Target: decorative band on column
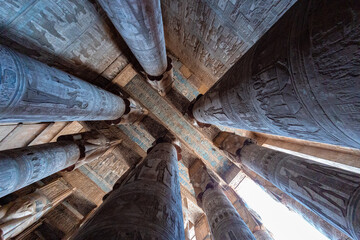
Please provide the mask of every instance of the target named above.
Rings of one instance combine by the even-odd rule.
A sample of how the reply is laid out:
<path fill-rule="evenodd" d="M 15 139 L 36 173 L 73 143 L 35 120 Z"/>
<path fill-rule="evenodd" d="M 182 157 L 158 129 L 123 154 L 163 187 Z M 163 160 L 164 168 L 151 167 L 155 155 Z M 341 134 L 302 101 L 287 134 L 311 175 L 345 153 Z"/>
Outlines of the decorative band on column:
<path fill-rule="evenodd" d="M 210 188 L 205 191 L 202 196 L 202 206 L 207 217 L 213 236 L 215 240 L 231 240 L 240 239 L 255 240 L 255 239 L 249 228 L 247 226 L 231 203 L 226 196 L 220 187 L 218 185 L 213 188 Z"/>

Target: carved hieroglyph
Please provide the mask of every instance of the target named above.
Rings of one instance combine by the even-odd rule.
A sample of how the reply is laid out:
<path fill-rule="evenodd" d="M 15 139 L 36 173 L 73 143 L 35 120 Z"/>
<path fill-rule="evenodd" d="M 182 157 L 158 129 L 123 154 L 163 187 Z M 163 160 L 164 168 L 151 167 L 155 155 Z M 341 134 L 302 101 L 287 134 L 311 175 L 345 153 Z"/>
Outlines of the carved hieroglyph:
<path fill-rule="evenodd" d="M 91 161 L 100 156 L 111 144 L 104 136 L 96 132 L 85 132 L 79 134 L 59 136 L 58 142 L 31 146 L 27 147 L 7 150 L 0 152 L 0 197 L 2 197 L 23 187 L 24 187 L 64 169 L 71 167 L 69 170 Z"/>
<path fill-rule="evenodd" d="M 319 231 L 323 234 L 330 239 L 335 240 L 348 240 L 349 238 L 347 235 L 326 221 L 320 216 L 313 212 L 293 198 L 284 193 L 284 192 L 265 179 L 249 169 L 243 165 L 242 170 L 246 175 L 259 185 L 275 200 L 280 202 L 290 209 L 300 215 L 308 222 L 312 225 Z M 219 147 L 229 154 L 234 161 L 236 161 L 236 152 L 241 149 L 244 145 L 244 143 L 254 143 L 255 141 L 251 139 L 230 133 L 223 132 L 223 136 L 227 136 L 221 142 L 217 142 L 219 145 Z M 259 232 L 255 232 L 254 235 L 258 240 L 257 234 L 263 234 Z M 246 219 L 242 217 L 246 223 Z"/>
<path fill-rule="evenodd" d="M 360 239 L 360 175 L 355 173 L 332 167 L 295 156 L 263 147 L 251 143 L 243 146 L 239 152 L 239 162 L 252 170 L 307 207 L 319 215 L 332 225 L 356 239 Z"/>
<path fill-rule="evenodd" d="M 319 1 L 300 1 L 276 23 L 274 27 L 268 32 L 219 80 L 217 84 L 195 103 L 193 110 L 193 114 L 196 120 L 200 122 L 227 126 L 284 136 L 357 148 L 360 146 L 360 80 L 359 55 L 360 27 L 360 6 L 356 0 L 350 0 L 345 3 L 337 1 L 323 0 Z"/>
<path fill-rule="evenodd" d="M 117 58 L 122 54 L 123 44 L 118 42 L 116 36 L 116 31 L 111 27 L 111 23 L 105 18 L 105 14 L 95 1 L 81 0 L 57 0 L 53 1 L 43 0 L 2 0 L 0 6 L 0 43 L 13 47 L 26 55 L 61 69 L 65 69 L 87 81 L 93 82 L 100 74 L 108 79 L 112 79 L 108 72 L 104 71 L 110 64 L 121 59 L 122 63 L 119 70 L 127 63 L 127 59 L 124 57 Z"/>
<path fill-rule="evenodd" d="M 152 149 L 148 155 L 137 167 L 130 171 L 115 184 L 113 190 L 107 197 L 104 202 L 91 219 L 82 226 L 73 238 L 77 240 L 82 239 L 118 239 L 177 240 L 185 238 L 184 231 L 183 217 L 181 204 L 180 185 L 178 178 L 177 159 L 177 152 L 174 146 L 169 143 L 159 143 Z"/>
<path fill-rule="evenodd" d="M 240 239 L 255 240 L 255 238 L 251 232 L 236 210 L 228 199 L 220 187 L 218 185 L 213 188 L 210 188 L 205 191 L 202 197 L 202 205 L 207 217 L 214 239 L 215 240 L 235 240 Z"/>
<path fill-rule="evenodd" d="M 103 8 L 116 28 L 119 32 L 147 74 L 153 76 L 160 76 L 166 71 L 167 63 L 164 34 L 160 3 L 160 0 L 149 0 L 145 1 L 137 0 L 118 0 L 114 1 L 104 0 L 99 0 L 100 4 Z"/>
<path fill-rule="evenodd" d="M 0 198 L 23 187 L 42 179 L 66 168 L 74 164 L 80 157 L 80 150 L 77 144 L 73 142 L 65 141 L 67 142 L 58 142 L 32 146 L 23 148 L 7 150 L 0 152 Z"/>
<path fill-rule="evenodd" d="M 254 211 L 247 206 L 245 202 L 241 199 L 233 189 L 229 187 L 226 187 L 225 193 L 228 198 L 232 204 L 239 214 L 242 219 L 246 224 L 257 240 L 273 240 L 271 234 L 266 228 L 263 224 L 262 221 L 261 217 Z"/>
<path fill-rule="evenodd" d="M 123 114 L 125 110 L 125 105 L 123 99 L 111 93 L 97 87 L 69 74 L 44 64 L 14 51 L 4 46 L 0 45 L 0 122 L 39 122 L 89 120 L 112 120 L 120 118 Z"/>
<path fill-rule="evenodd" d="M 201 78 L 203 83 L 209 87 L 220 77 L 257 41 L 297 0 L 276 0 L 248 1 L 236 1 L 200 0 L 196 1 L 190 0 L 161 0 L 162 5 L 166 42 L 167 48 L 177 56 L 188 67 Z"/>
<path fill-rule="evenodd" d="M 190 167 L 189 172 L 192 184 L 193 184 L 198 203 L 203 209 L 206 215 L 214 240 L 231 240 L 242 239 L 255 240 L 255 239 L 251 231 L 242 219 L 221 188 L 217 181 L 208 172 L 205 165 L 198 159 L 197 162 Z M 197 165 L 201 167 L 196 167 Z"/>
<path fill-rule="evenodd" d="M 320 232 L 328 238 L 332 240 L 350 240 L 351 238 L 345 233 L 326 221 L 320 216 L 314 212 L 310 210 L 305 206 L 293 198 L 286 194 L 267 180 L 246 168 L 243 167 L 243 171 L 255 182 L 275 200 L 285 205 L 289 210 L 293 211 L 303 217 L 306 221 L 312 225 Z"/>

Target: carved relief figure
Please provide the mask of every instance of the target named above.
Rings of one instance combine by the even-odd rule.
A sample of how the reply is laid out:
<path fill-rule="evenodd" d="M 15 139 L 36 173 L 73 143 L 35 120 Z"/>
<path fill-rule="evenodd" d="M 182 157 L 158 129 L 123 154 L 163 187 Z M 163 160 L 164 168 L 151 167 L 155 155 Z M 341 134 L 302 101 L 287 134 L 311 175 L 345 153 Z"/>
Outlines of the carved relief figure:
<path fill-rule="evenodd" d="M 347 216 L 346 215 L 345 203 L 347 202 L 347 198 L 337 193 L 333 190 L 325 188 L 327 187 L 317 182 L 303 176 L 295 176 L 288 171 L 289 170 L 284 169 L 286 175 L 289 179 L 289 181 L 294 181 L 300 189 L 303 189 L 308 195 L 310 201 L 306 200 L 304 201 L 307 203 L 313 201 L 318 201 L 317 198 L 321 198 L 324 199 L 324 202 L 328 202 L 332 207 L 340 209 L 339 210 L 343 216 Z M 315 207 L 316 210 L 320 207 Z M 289 188 L 289 192 L 294 192 L 290 190 Z M 297 195 L 296 192 L 295 195 Z"/>
<path fill-rule="evenodd" d="M 42 194 L 38 190 L 33 193 L 25 196 L 21 198 L 16 199 L 15 201 L 8 204 L 4 206 L 0 207 L 0 227 L 1 239 L 6 239 L 15 236 L 21 232 L 33 223 L 37 218 L 41 217 L 44 211 L 48 210 L 51 206 L 50 201 Z"/>
<path fill-rule="evenodd" d="M 305 115 L 306 110 L 295 96 L 292 95 L 297 92 L 296 91 L 291 83 L 292 81 L 287 65 L 281 62 L 276 62 L 276 63 L 253 76 L 254 81 L 253 86 L 259 106 L 264 112 L 267 117 L 275 126 L 284 131 L 291 131 L 298 134 L 301 136 L 307 136 L 309 132 L 315 132 L 319 131 L 319 127 L 316 124 L 313 119 L 302 119 Z M 304 123 L 299 121 L 299 119 L 306 121 L 306 126 L 305 128 Z"/>
<path fill-rule="evenodd" d="M 139 176 L 143 168 L 144 167 L 151 168 L 153 167 L 149 165 L 148 161 L 145 161 L 142 163 L 137 167 L 136 167 L 130 175 L 127 181 L 126 182 L 126 183 L 130 183 L 129 182 L 132 178 L 133 177 L 134 177 L 132 182 L 137 181 L 139 178 Z"/>
<path fill-rule="evenodd" d="M 161 160 L 159 164 L 158 164 L 156 168 L 157 174 L 157 181 L 162 183 L 166 185 L 164 181 L 165 175 L 165 170 L 171 175 L 169 176 L 173 176 L 171 166 L 169 170 L 168 161 L 169 160 Z M 171 185 L 171 180 L 170 183 Z"/>

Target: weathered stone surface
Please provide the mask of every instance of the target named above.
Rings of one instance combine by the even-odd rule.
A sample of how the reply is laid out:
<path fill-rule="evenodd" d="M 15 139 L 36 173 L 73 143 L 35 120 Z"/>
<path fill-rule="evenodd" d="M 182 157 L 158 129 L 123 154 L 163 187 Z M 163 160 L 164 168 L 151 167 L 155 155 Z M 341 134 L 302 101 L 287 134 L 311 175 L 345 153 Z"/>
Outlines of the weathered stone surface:
<path fill-rule="evenodd" d="M 221 80 L 196 103 L 193 109 L 194 116 L 198 121 L 267 133 L 356 148 L 360 147 L 360 102 L 359 93 L 360 83 L 358 79 L 360 75 L 359 60 L 359 44 L 360 32 L 358 26 L 360 22 L 360 8 L 356 1 L 350 1 L 346 3 L 322 0 L 324 1 L 305 1 L 299 2 L 281 19 L 276 24 L 240 61 L 223 76 Z"/>
<path fill-rule="evenodd" d="M 98 157 L 98 152 L 101 152 L 108 148 L 108 142 L 102 135 L 92 132 L 87 132 L 80 134 L 61 136 L 57 142 L 7 150 L 0 152 L 0 198 L 19 189 L 67 168 L 71 170 L 78 165 L 94 160 Z"/>
<path fill-rule="evenodd" d="M 62 179 L 59 179 L 38 189 L 34 192 L 21 197 L 5 205 L 0 207 L 0 237 L 3 239 L 9 239 L 16 236 L 37 221 L 51 209 L 61 202 L 73 192 L 72 188 L 68 186 L 66 182 Z"/>
<path fill-rule="evenodd" d="M 124 47 L 124 43 L 115 38 L 116 34 L 110 23 L 106 20 L 105 13 L 91 1 L 83 0 L 57 0 L 53 1 L 41 0 L 18 1 L 8 0 L 4 0 L 0 6 L 0 42 L 36 59 L 56 67 L 67 71 L 88 81 L 92 81 L 96 78 L 123 52 L 120 48 Z"/>
<path fill-rule="evenodd" d="M 124 88 L 131 96 L 133 98 L 139 102 L 155 116 L 160 122 L 162 124 L 173 133 L 185 144 L 192 150 L 197 157 L 200 157 L 205 160 L 208 167 L 210 168 L 216 169 L 216 173 L 220 175 L 226 182 L 230 182 L 231 180 L 228 174 L 239 170 L 237 166 L 227 159 L 225 155 L 215 147 L 209 139 L 192 125 L 187 120 L 184 116 L 156 92 L 137 74 Z"/>
<path fill-rule="evenodd" d="M 245 166 L 242 166 L 242 172 L 248 177 L 258 184 L 275 200 L 280 202 L 286 206 L 290 210 L 295 212 L 304 218 L 308 222 L 324 235 L 330 239 L 335 240 L 348 240 L 349 238 L 346 234 L 339 230 L 335 227 L 327 222 L 320 216 L 307 208 L 296 200 L 288 195 L 268 181 L 254 172 L 249 169 Z M 244 137 L 227 132 L 223 132 L 215 139 L 217 144 L 223 150 L 228 153 L 231 158 L 236 161 L 236 152 L 243 147 L 245 140 L 249 143 L 249 138 Z M 247 223 L 246 218 L 242 217 L 246 223 Z M 257 239 L 256 233 L 254 233 L 254 234 Z M 263 234 L 262 232 L 257 234 Z"/>
<path fill-rule="evenodd" d="M 276 1 L 272 0 L 260 1 L 222 1 L 207 1 L 203 0 L 199 1 L 186 0 L 182 1 L 172 0 L 164 0 L 162 4 L 166 43 L 169 50 L 177 55 L 185 65 L 197 75 L 203 78 L 203 82 L 210 87 L 220 77 L 276 22 L 297 0 L 286 0 Z"/>
<path fill-rule="evenodd" d="M 250 210 L 244 201 L 243 201 L 231 187 L 226 187 L 223 190 L 225 194 L 239 214 L 242 219 L 248 227 L 253 234 L 256 239 L 257 240 L 273 240 L 273 239 L 270 233 L 265 227 L 262 223 L 262 220 L 260 216 L 255 212 L 251 209 Z"/>
<path fill-rule="evenodd" d="M 145 239 L 154 240 L 156 239 L 171 240 L 185 239 L 184 230 L 183 217 L 181 205 L 180 185 L 178 180 L 177 159 L 177 152 L 174 146 L 169 143 L 159 143 L 153 148 L 145 159 L 135 168 L 123 177 L 114 185 L 114 189 L 108 196 L 103 204 L 97 211 L 91 219 L 83 225 L 73 239 Z"/>
<path fill-rule="evenodd" d="M 286 194 L 281 190 L 265 179 L 249 169 L 245 167 L 242 169 L 246 174 L 250 178 L 256 183 L 265 191 L 275 200 L 285 205 L 289 210 L 293 211 L 298 214 L 302 217 L 324 235 L 328 238 L 332 240 L 349 240 L 350 238 L 347 234 L 341 231 L 326 221 L 320 216 L 303 205 L 293 198 Z"/>
<path fill-rule="evenodd" d="M 0 93 L 0 122 L 33 122 L 40 121 L 44 122 L 57 121 L 96 120 L 112 120 L 120 118 L 123 114 L 125 110 L 125 104 L 123 99 L 117 96 L 64 72 L 48 66 L 42 63 L 18 53 L 4 46 L 0 45 L 0 68 L 1 74 Z"/>
<path fill-rule="evenodd" d="M 225 240 L 244 239 L 255 240 L 250 229 L 249 229 L 225 194 L 214 176 L 208 172 L 205 165 L 199 159 L 189 168 L 189 174 L 194 188 L 198 203 L 203 209 L 206 215 L 214 240 Z"/>
<path fill-rule="evenodd" d="M 204 215 L 196 222 L 195 227 L 195 233 L 196 239 L 208 240 L 212 240 L 211 235 L 210 228 L 208 224 L 208 222 L 205 215 Z"/>
<path fill-rule="evenodd" d="M 146 1 L 136 0 L 119 0 L 115 1 L 101 0 L 99 2 L 135 56 L 147 74 L 153 76 L 159 76 L 163 74 L 167 67 L 167 63 L 164 33 L 161 11 L 160 0 L 150 0 Z"/>
<path fill-rule="evenodd" d="M 360 239 L 360 175 L 355 173 L 332 167 L 295 156 L 262 147 L 248 142 L 238 152 L 238 159 L 240 163 L 246 166 L 264 178 L 323 218 L 332 225 L 356 239 Z"/>
<path fill-rule="evenodd" d="M 221 189 L 218 185 L 217 187 L 207 189 L 202 196 L 203 208 L 208 220 L 214 240 L 225 240 L 242 239 L 255 240 L 255 238 L 247 226 L 243 221 L 238 213 Z"/>
<path fill-rule="evenodd" d="M 80 157 L 80 150 L 77 144 L 73 142 L 60 142 L 56 143 L 51 143 L 22 148 L 7 150 L 0 152 L 0 198 L 14 191 L 37 181 L 41 179 L 66 168 L 74 164 Z"/>

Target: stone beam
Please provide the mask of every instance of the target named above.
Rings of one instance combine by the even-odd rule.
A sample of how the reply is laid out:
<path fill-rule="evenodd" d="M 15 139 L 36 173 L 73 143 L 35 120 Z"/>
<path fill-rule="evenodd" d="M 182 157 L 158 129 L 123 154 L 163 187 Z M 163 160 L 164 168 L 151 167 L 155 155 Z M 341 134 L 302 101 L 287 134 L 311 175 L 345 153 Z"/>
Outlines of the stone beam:
<path fill-rule="evenodd" d="M 229 183 L 240 169 L 236 166 L 216 147 L 213 144 L 210 140 L 199 131 L 188 121 L 184 117 L 178 110 L 162 97 L 147 84 L 142 79 L 139 75 L 137 75 L 124 86 L 124 90 L 131 95 L 131 97 L 138 101 L 150 112 L 168 129 L 179 138 L 180 141 L 193 151 L 195 155 L 204 160 L 208 168 L 218 174 L 224 182 Z"/>

